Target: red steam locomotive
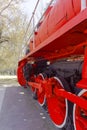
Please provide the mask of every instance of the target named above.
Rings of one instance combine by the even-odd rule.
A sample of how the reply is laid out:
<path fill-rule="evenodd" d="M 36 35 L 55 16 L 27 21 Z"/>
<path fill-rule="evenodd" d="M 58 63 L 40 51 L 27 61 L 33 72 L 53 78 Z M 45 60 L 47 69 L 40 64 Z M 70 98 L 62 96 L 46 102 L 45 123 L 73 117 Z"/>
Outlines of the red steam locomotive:
<path fill-rule="evenodd" d="M 46 12 L 44 16 L 43 20 L 40 21 L 37 27 L 37 29 L 30 41 L 29 46 L 29 51 L 22 60 L 19 61 L 18 66 L 17 73 L 18 81 L 20 85 L 26 87 L 26 83 L 31 89 L 33 93 L 35 99 L 37 99 L 40 105 L 46 109 L 48 110 L 50 117 L 52 121 L 56 126 L 62 130 L 87 130 L 87 7 L 87 0 L 56 0 L 55 4 L 49 7 Z"/>

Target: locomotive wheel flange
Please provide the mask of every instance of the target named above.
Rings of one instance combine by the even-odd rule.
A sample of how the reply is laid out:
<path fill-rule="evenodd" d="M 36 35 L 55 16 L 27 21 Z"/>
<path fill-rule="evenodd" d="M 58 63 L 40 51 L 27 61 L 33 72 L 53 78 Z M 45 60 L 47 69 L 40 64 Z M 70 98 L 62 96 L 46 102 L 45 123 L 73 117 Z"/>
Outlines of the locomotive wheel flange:
<path fill-rule="evenodd" d="M 79 107 L 78 105 L 74 104 L 73 110 L 73 114 L 74 128 L 76 130 L 87 130 L 87 110 L 85 110 Z M 87 90 L 84 89 L 80 91 L 77 95 L 80 97 L 85 98 L 83 99 L 87 100 Z"/>

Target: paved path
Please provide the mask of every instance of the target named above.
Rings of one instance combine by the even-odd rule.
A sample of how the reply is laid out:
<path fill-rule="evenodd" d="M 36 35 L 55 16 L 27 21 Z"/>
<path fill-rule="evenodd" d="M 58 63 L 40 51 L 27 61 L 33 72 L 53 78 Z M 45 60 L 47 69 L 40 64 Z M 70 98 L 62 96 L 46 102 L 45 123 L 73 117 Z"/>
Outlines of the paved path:
<path fill-rule="evenodd" d="M 19 86 L 15 85 L 9 85 L 1 84 L 0 87 L 0 130 L 58 130 L 51 122 L 47 113 L 45 112 L 44 111 L 35 100 L 32 99 L 32 95 L 30 89 L 25 89 Z"/>

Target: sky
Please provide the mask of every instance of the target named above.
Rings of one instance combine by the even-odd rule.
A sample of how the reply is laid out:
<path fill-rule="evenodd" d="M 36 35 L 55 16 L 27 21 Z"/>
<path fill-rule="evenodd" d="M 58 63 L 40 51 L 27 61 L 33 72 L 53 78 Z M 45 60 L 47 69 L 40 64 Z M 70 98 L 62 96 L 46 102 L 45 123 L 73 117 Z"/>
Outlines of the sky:
<path fill-rule="evenodd" d="M 31 17 L 34 10 L 36 4 L 38 0 L 25 0 L 25 2 L 21 5 L 22 11 L 23 13 L 27 15 L 27 20 L 30 25 L 29 24 L 28 29 L 29 27 L 33 27 L 31 30 L 35 28 L 39 21 L 42 15 L 46 9 L 48 5 L 51 1 L 52 0 L 40 0 L 39 5 L 38 3 L 38 7 L 34 16 L 34 26 L 32 26 L 33 24 L 32 25 L 33 21 L 33 18 L 30 24 L 30 21 Z M 31 36 L 31 32 L 30 34 L 29 38 Z"/>
<path fill-rule="evenodd" d="M 29 16 L 31 15 L 34 9 L 35 5 L 37 1 L 38 0 L 25 0 L 25 2 L 23 2 L 22 7 L 22 11 Z"/>
<path fill-rule="evenodd" d="M 38 0 L 25 0 L 25 1 L 22 5 L 22 11 L 26 14 L 28 14 L 26 15 L 30 18 L 34 9 L 36 4 Z M 42 12 L 41 11 L 45 8 L 47 3 L 51 1 L 52 0 L 40 0 L 37 11 L 38 15 L 40 15 L 38 14 Z M 42 10 L 42 8 L 43 8 L 43 9 Z"/>
<path fill-rule="evenodd" d="M 33 12 L 36 4 L 38 0 L 24 0 L 23 4 L 21 6 L 22 12 L 27 15 L 27 19 L 28 23 L 29 23 Z M 40 0 L 40 1 L 37 8 L 36 12 L 34 16 L 34 17 L 34 26 L 35 28 L 38 23 L 43 13 L 47 7 L 48 3 L 50 3 L 51 0 Z M 30 27 L 33 22 L 33 21 L 31 21 Z M 32 20 L 33 20 L 33 19 L 32 18 Z"/>

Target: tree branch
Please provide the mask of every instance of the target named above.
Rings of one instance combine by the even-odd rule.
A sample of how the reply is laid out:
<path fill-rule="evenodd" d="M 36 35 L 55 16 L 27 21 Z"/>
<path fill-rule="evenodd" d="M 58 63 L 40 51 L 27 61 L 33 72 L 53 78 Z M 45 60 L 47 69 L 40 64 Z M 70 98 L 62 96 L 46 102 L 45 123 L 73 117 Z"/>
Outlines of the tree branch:
<path fill-rule="evenodd" d="M 0 15 L 9 7 L 13 0 L 12 0 L 0 11 Z"/>
<path fill-rule="evenodd" d="M 4 38 L 4 37 L 0 39 L 0 44 L 4 42 L 9 42 L 9 38 Z"/>

